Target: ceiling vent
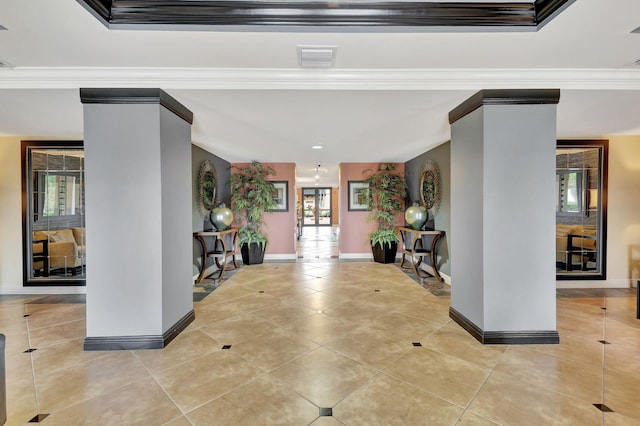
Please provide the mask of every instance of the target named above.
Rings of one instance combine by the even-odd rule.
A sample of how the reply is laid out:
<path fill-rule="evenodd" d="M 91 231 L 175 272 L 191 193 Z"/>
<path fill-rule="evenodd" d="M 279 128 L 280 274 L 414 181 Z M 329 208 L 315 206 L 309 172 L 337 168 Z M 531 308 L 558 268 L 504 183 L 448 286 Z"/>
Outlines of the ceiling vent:
<path fill-rule="evenodd" d="M 297 46 L 298 60 L 299 66 L 306 68 L 332 68 L 335 64 L 335 58 L 337 50 L 337 46 Z"/>

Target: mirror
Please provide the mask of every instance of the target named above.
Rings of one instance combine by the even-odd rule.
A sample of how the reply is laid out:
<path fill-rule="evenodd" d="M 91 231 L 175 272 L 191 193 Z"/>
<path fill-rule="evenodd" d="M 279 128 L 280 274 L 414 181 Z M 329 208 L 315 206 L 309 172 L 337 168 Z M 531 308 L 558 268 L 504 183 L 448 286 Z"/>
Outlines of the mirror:
<path fill-rule="evenodd" d="M 85 214 L 84 207 L 84 153 L 81 141 L 22 141 L 23 193 L 23 219 L 24 261 L 23 270 L 25 286 L 34 285 L 83 285 L 85 280 L 86 264 Z"/>
<path fill-rule="evenodd" d="M 426 209 L 431 211 L 430 215 L 435 216 L 439 207 L 440 201 L 440 179 L 439 170 L 436 163 L 431 160 L 427 160 L 422 167 L 420 177 L 420 196 L 422 204 Z"/>
<path fill-rule="evenodd" d="M 206 160 L 202 164 L 200 168 L 198 182 L 198 193 L 199 207 L 203 216 L 207 217 L 208 215 L 215 206 L 217 186 L 217 180 L 215 168 L 210 161 Z"/>
<path fill-rule="evenodd" d="M 556 153 L 556 176 L 555 183 L 556 205 L 556 268 L 557 280 L 591 280 L 606 279 L 606 209 L 608 141 L 604 140 L 558 141 Z"/>

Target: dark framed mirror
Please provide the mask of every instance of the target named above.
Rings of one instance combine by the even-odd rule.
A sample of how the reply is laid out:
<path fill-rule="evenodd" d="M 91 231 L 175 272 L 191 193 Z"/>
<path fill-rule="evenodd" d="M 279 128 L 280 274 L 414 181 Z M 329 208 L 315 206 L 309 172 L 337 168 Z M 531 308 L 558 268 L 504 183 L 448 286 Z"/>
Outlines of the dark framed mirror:
<path fill-rule="evenodd" d="M 24 258 L 23 273 L 25 286 L 60 285 L 84 285 L 86 276 L 86 255 L 85 216 L 84 151 L 82 141 L 22 141 L 22 168 L 23 238 Z"/>
<path fill-rule="evenodd" d="M 557 142 L 555 191 L 556 197 L 556 276 L 558 280 L 606 280 L 606 249 L 607 241 L 606 230 L 607 216 L 608 140 L 561 140 Z"/>
<path fill-rule="evenodd" d="M 206 217 L 208 216 L 215 206 L 217 193 L 217 180 L 216 171 L 213 165 L 210 161 L 206 160 L 201 164 L 198 177 L 198 204 L 202 214 Z"/>

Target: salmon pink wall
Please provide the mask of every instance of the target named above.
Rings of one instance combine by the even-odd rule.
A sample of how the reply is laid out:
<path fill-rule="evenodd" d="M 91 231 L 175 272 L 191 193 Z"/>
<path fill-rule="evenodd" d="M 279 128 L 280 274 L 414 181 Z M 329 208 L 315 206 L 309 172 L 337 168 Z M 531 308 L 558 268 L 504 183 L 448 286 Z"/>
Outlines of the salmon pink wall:
<path fill-rule="evenodd" d="M 363 172 L 368 169 L 376 170 L 379 163 L 340 163 L 340 241 L 339 245 L 341 258 L 358 257 L 372 257 L 370 244 L 368 234 L 375 229 L 375 223 L 367 221 L 369 212 L 355 211 L 348 211 L 348 181 L 359 181 L 364 180 Z M 398 172 L 404 173 L 404 163 L 396 163 Z M 398 225 L 403 225 L 403 214 L 399 214 L 397 220 Z"/>
<path fill-rule="evenodd" d="M 296 174 L 295 163 L 262 163 L 271 167 L 277 172 L 275 176 L 270 177 L 270 180 L 277 181 L 288 181 L 288 212 L 268 212 L 264 214 L 264 223 L 263 230 L 266 234 L 268 239 L 267 249 L 265 253 L 265 258 L 290 259 L 296 259 L 295 234 L 295 180 Z M 231 167 L 245 167 L 250 163 L 233 163 Z"/>

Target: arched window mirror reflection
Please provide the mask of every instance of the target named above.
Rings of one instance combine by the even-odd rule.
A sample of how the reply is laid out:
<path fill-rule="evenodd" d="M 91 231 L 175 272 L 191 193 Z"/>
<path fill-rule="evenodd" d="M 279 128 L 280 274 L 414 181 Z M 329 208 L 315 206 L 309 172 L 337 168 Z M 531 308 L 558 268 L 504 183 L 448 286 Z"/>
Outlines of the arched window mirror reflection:
<path fill-rule="evenodd" d="M 604 140 L 563 140 L 557 142 L 556 159 L 556 271 L 558 280 L 606 280 L 606 249 L 608 141 Z"/>

